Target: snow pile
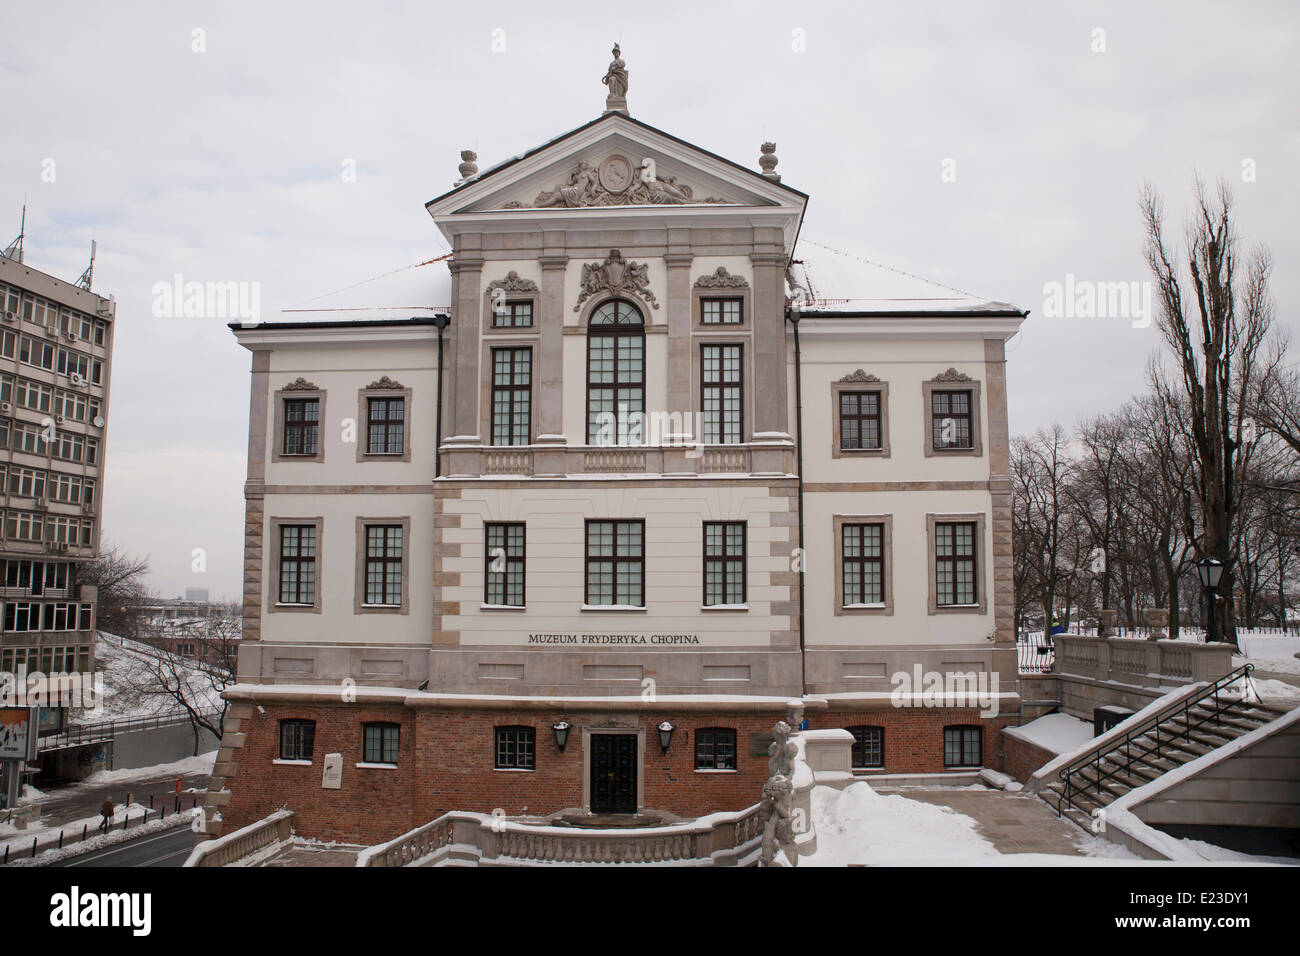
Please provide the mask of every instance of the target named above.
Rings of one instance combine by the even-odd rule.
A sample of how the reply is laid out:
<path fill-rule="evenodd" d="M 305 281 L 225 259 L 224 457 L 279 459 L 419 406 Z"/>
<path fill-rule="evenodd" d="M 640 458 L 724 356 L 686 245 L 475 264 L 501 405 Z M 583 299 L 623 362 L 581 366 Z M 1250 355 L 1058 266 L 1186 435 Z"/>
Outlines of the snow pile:
<path fill-rule="evenodd" d="M 800 860 L 800 865 L 843 866 L 852 863 L 870 865 L 909 865 L 983 860 L 999 855 L 992 844 L 977 833 L 975 821 L 948 808 L 892 795 L 879 795 L 867 782 L 857 782 L 840 791 L 827 787 L 815 787 L 812 793 L 812 817 L 817 836 L 817 852 Z"/>
<path fill-rule="evenodd" d="M 1091 723 L 1063 713 L 1044 715 L 1021 726 L 1004 728 L 1003 733 L 1058 755 L 1073 752 L 1094 738 L 1094 729 Z"/>
<path fill-rule="evenodd" d="M 218 750 L 213 751 L 169 763 L 136 768 L 97 771 L 80 783 L 84 785 L 125 784 L 138 780 L 166 774 L 183 775 L 193 773 L 211 774 Z"/>

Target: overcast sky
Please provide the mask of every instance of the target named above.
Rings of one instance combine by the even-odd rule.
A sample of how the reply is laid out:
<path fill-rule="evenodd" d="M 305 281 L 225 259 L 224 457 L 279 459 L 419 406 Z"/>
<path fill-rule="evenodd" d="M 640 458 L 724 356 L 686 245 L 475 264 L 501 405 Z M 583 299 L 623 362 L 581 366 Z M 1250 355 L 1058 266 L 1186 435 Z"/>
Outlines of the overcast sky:
<path fill-rule="evenodd" d="M 1045 317 L 1045 283 L 1145 281 L 1137 197 L 1146 178 L 1163 190 L 1176 228 L 1185 216 L 1194 172 L 1228 177 L 1236 190 L 1241 234 L 1272 249 L 1277 268 L 1273 288 L 1282 322 L 1296 329 L 1300 71 L 1295 3 L 626 3 L 67 3 L 46 1 L 0 6 L 0 234 L 0 245 L 17 235 L 21 204 L 28 200 L 26 263 L 73 282 L 85 267 L 92 235 L 100 242 L 94 290 L 118 298 L 104 521 L 105 539 L 152 560 L 152 586 L 166 597 L 194 585 L 234 598 L 240 590 L 249 357 L 219 320 L 152 317 L 151 286 L 178 273 L 195 280 L 260 282 L 263 315 L 446 251 L 422 204 L 452 186 L 461 148 L 475 148 L 484 168 L 596 117 L 604 107 L 602 77 L 617 39 L 630 74 L 631 115 L 742 164 L 756 167 L 761 141 L 775 140 L 784 182 L 810 194 L 804 237 L 1033 312 L 1008 353 L 1013 434 L 1111 409 L 1142 388 L 1144 366 L 1158 344 L 1154 328 L 1134 329 L 1132 320 Z M 193 548 L 206 549 L 206 573 L 191 572 Z M 355 183 L 341 173 L 354 160 Z"/>

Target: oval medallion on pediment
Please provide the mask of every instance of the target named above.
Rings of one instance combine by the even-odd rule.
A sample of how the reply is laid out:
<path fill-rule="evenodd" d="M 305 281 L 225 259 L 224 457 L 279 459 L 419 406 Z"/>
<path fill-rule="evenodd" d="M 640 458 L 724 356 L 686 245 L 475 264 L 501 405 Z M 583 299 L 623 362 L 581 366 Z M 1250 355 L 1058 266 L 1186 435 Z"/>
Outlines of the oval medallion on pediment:
<path fill-rule="evenodd" d="M 634 175 L 634 168 L 632 163 L 625 157 L 621 155 L 613 155 L 604 160 L 599 167 L 599 177 L 601 185 L 611 193 L 623 193 L 633 181 Z"/>

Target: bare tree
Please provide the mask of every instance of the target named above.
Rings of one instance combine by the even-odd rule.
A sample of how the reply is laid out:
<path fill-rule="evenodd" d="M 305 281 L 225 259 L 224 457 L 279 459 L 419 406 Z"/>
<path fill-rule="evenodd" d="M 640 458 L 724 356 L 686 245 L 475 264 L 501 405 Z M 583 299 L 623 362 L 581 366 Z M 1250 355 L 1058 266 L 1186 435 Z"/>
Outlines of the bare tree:
<path fill-rule="evenodd" d="M 220 741 L 229 705 L 221 693 L 235 681 L 235 666 L 240 636 L 240 621 L 233 617 L 214 617 L 196 623 L 192 627 L 197 656 L 182 655 L 164 647 L 149 643 L 141 644 L 132 649 L 139 665 L 130 678 L 130 692 L 139 699 L 154 702 L 157 713 L 182 713 L 189 721 L 193 735 L 193 754 L 198 755 L 202 732 L 206 730 Z"/>
<path fill-rule="evenodd" d="M 1257 359 L 1271 324 L 1273 306 L 1268 289 L 1271 260 L 1262 248 L 1249 255 L 1243 276 L 1238 274 L 1238 240 L 1233 228 L 1231 191 L 1223 181 L 1212 199 L 1199 176 L 1195 184 L 1195 209 L 1185 232 L 1185 272 L 1165 238 L 1163 202 L 1153 186 L 1146 186 L 1140 204 L 1146 232 L 1146 260 L 1156 282 L 1159 307 L 1157 326 L 1176 363 L 1174 376 L 1157 371 L 1153 384 L 1159 394 L 1185 397 L 1190 416 L 1187 423 L 1194 466 L 1192 477 L 1201 515 L 1201 534 L 1196 543 L 1198 556 L 1219 558 L 1224 564 L 1223 579 L 1214 612 L 1220 639 L 1236 644 L 1233 593 L 1235 578 L 1234 525 L 1241 503 L 1241 477 L 1251 452 L 1240 441 Z"/>
<path fill-rule="evenodd" d="M 94 560 L 79 566 L 77 573 L 78 584 L 97 586 L 97 627 L 120 637 L 135 639 L 139 636 L 140 627 L 136 608 L 150 597 L 143 583 L 149 571 L 148 558 L 140 558 L 128 555 L 116 546 L 104 548 Z"/>

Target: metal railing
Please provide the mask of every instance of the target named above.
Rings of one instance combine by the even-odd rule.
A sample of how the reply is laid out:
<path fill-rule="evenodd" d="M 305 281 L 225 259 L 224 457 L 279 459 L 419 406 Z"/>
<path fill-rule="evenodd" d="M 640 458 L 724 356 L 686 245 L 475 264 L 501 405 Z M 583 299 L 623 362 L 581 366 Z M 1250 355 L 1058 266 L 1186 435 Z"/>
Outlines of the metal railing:
<path fill-rule="evenodd" d="M 112 739 L 118 735 L 142 730 L 188 724 L 190 718 L 184 714 L 172 714 L 122 719 L 117 719 L 70 726 L 62 732 L 41 738 L 38 743 L 38 751 L 55 750 L 101 742 Z M 213 711 L 202 716 L 212 716 L 217 712 Z"/>
<path fill-rule="evenodd" d="M 1052 671 L 1055 661 L 1055 643 L 1047 634 L 1021 634 L 1017 641 L 1018 672 L 1022 674 L 1048 673 Z"/>
<path fill-rule="evenodd" d="M 1180 740 L 1191 742 L 1193 730 L 1219 721 L 1225 709 L 1219 693 L 1240 679 L 1248 684 L 1254 665 L 1247 663 L 1235 669 L 1206 687 L 1172 703 L 1127 731 L 1121 736 L 1098 745 L 1059 771 L 1058 775 L 1062 781 L 1062 791 L 1057 803 L 1058 815 L 1062 814 L 1065 804 L 1082 810 L 1077 801 L 1092 794 L 1100 798 L 1104 782 L 1115 779 L 1122 773 L 1131 775 L 1133 764 L 1153 755 L 1159 760 L 1163 751 Z M 1191 709 L 1212 696 L 1214 703 L 1214 713 L 1194 718 Z M 1144 746 L 1141 740 L 1154 731 L 1155 735 L 1153 746 Z M 1105 759 L 1114 765 L 1111 770 L 1104 771 L 1102 764 Z M 1182 729 L 1175 729 L 1171 724 L 1179 718 L 1182 722 Z M 1240 703 L 1242 698 L 1232 698 L 1226 706 Z M 1093 779 L 1083 776 L 1083 770 L 1093 771 Z M 1123 750 L 1122 762 L 1118 755 Z"/>

